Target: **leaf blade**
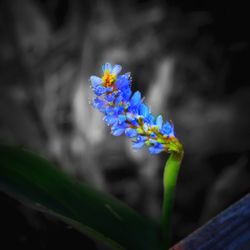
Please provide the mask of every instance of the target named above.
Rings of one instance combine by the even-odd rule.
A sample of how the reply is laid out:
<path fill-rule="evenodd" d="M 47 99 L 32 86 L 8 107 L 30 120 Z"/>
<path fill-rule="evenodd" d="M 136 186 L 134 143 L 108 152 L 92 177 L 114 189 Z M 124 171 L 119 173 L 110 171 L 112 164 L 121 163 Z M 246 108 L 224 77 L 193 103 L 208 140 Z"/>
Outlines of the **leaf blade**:
<path fill-rule="evenodd" d="M 110 245 L 115 249 L 161 249 L 161 243 L 158 237 L 158 225 L 140 215 L 128 207 L 117 200 L 94 189 L 84 184 L 76 182 L 73 178 L 60 171 L 47 161 L 31 152 L 19 148 L 4 146 L 0 146 L 0 188 L 21 200 L 26 199 L 34 203 L 38 203 L 50 210 L 54 214 L 75 227 L 79 230 L 84 232 L 90 236 L 103 241 Z"/>

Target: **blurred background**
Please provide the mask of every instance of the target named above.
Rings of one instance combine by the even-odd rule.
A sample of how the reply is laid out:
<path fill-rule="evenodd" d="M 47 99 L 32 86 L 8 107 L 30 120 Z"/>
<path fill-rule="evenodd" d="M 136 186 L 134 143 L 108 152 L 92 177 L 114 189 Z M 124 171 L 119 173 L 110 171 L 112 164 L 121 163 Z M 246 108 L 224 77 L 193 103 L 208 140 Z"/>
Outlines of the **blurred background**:
<path fill-rule="evenodd" d="M 250 133 L 249 42 L 247 38 L 249 31 L 248 8 L 239 1 L 222 5 L 208 1 L 157 1 L 149 0 L 145 1 L 85 0 L 1 0 L 0 8 L 0 142 L 14 145 L 22 145 L 48 158 L 61 168 L 78 179 L 120 199 L 144 215 L 157 220 L 160 215 L 162 192 L 162 170 L 168 155 L 151 156 L 146 150 L 133 151 L 128 138 L 112 136 L 102 120 L 102 115 L 89 104 L 91 97 L 89 78 L 92 74 L 101 75 L 101 64 L 108 62 L 121 64 L 124 72 L 131 71 L 133 79 L 133 90 L 141 90 L 154 115 L 163 114 L 165 119 L 173 120 L 177 137 L 184 143 L 185 155 L 178 182 L 173 218 L 173 244 L 184 238 L 211 218 L 250 191 L 250 170 L 249 166 L 250 146 Z M 52 249 L 56 247 L 64 249 L 108 249 L 55 219 L 24 206 L 0 192 L 1 249 Z M 7 248 L 1 247 L 7 244 Z"/>

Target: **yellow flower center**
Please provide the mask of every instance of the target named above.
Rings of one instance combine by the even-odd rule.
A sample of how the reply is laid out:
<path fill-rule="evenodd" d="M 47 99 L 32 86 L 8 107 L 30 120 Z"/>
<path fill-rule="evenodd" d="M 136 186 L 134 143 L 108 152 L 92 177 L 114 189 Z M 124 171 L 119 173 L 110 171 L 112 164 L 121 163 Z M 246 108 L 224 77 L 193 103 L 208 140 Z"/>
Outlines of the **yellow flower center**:
<path fill-rule="evenodd" d="M 113 84 L 116 80 L 116 76 L 115 74 L 111 74 L 110 71 L 105 71 L 103 76 L 102 78 L 103 82 L 103 86 L 105 87 L 109 87 L 113 85 Z"/>

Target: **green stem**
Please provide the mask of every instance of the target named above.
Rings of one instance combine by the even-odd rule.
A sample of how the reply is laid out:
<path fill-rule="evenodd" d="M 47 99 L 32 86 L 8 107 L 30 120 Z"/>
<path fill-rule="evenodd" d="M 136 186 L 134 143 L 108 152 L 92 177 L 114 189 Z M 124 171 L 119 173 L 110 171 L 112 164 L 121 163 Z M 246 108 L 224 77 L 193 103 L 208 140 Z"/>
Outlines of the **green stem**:
<path fill-rule="evenodd" d="M 170 236 L 171 230 L 170 232 L 171 224 L 171 217 L 174 199 L 174 195 L 175 189 L 176 184 L 179 171 L 183 156 L 183 150 L 182 145 L 178 142 L 180 141 L 176 141 L 177 149 L 179 150 L 172 151 L 165 165 L 163 176 L 163 182 L 164 192 L 163 197 L 162 218 L 162 228 L 163 238 L 164 244 L 166 248 L 169 247 L 170 241 Z"/>

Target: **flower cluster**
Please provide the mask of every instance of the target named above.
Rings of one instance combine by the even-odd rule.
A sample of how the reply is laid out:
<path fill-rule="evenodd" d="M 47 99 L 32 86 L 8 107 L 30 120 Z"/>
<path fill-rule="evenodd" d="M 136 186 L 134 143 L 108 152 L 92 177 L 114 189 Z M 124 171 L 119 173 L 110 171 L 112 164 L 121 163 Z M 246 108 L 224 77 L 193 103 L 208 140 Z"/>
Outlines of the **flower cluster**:
<path fill-rule="evenodd" d="M 148 106 L 144 103 L 140 92 L 138 91 L 132 94 L 131 85 L 131 80 L 130 73 L 126 73 L 122 75 L 119 75 L 122 68 L 119 64 L 113 66 L 109 63 L 102 65 L 103 77 L 91 76 L 90 79 L 92 88 L 95 95 L 92 102 L 93 107 L 96 108 L 104 114 L 104 120 L 107 125 L 111 127 L 111 132 L 114 136 L 118 136 L 124 134 L 132 139 L 133 145 L 131 146 L 135 149 L 141 148 L 145 145 L 149 147 L 149 152 L 152 154 L 157 154 L 163 151 L 169 152 L 177 150 L 176 138 L 174 134 L 173 124 L 167 121 L 163 123 L 163 117 L 160 115 L 156 117 L 152 115 Z"/>

